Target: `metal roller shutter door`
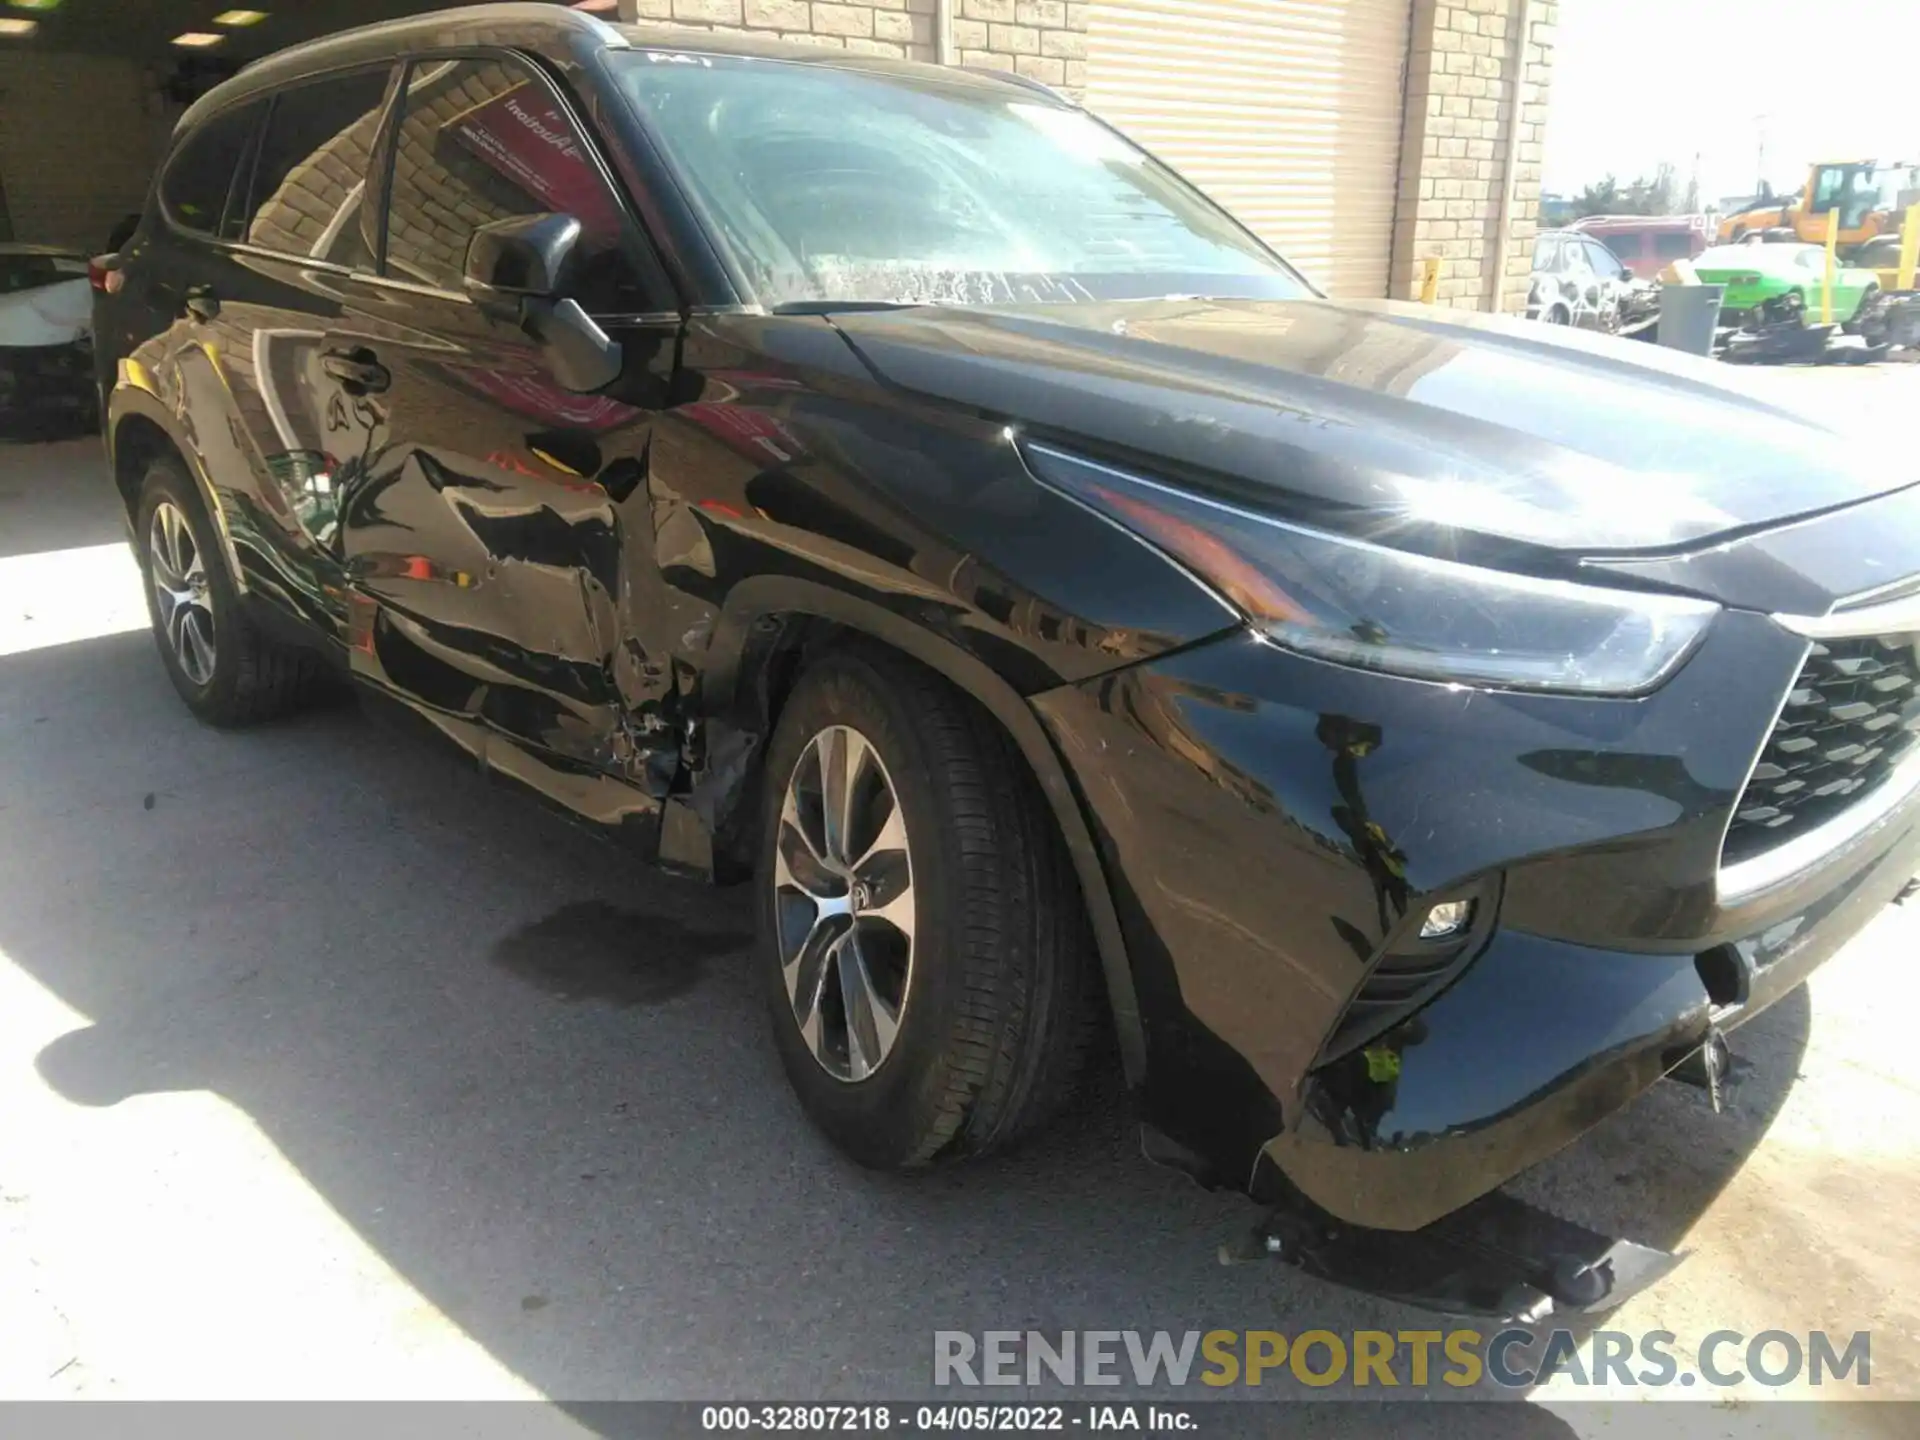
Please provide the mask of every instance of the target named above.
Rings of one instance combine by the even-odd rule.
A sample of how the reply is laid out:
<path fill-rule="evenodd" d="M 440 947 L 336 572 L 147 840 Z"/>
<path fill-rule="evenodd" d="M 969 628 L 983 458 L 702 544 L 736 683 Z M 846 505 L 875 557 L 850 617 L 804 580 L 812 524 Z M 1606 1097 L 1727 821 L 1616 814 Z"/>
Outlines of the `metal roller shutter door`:
<path fill-rule="evenodd" d="M 1087 105 L 1176 167 L 1336 297 L 1378 297 L 1387 293 L 1411 0 L 1094 0 L 1090 16 Z"/>

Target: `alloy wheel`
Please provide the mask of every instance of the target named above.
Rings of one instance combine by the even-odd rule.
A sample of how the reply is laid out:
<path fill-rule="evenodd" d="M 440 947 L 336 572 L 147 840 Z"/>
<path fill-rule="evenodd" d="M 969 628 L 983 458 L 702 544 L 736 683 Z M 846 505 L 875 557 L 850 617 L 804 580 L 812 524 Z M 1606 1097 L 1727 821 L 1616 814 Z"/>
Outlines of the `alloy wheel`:
<path fill-rule="evenodd" d="M 194 684 L 202 687 L 211 681 L 215 663 L 215 637 L 208 572 L 184 513 L 173 502 L 164 500 L 155 508 L 149 527 L 149 575 L 164 636 L 183 674 Z"/>
<path fill-rule="evenodd" d="M 804 749 L 788 781 L 780 816 L 772 879 L 780 963 L 793 1018 L 814 1060 L 838 1080 L 856 1082 L 871 1077 L 892 1052 L 910 995 L 915 931 L 913 878 L 909 842 L 896 788 L 872 743 L 854 728 L 837 724 L 820 730 Z"/>

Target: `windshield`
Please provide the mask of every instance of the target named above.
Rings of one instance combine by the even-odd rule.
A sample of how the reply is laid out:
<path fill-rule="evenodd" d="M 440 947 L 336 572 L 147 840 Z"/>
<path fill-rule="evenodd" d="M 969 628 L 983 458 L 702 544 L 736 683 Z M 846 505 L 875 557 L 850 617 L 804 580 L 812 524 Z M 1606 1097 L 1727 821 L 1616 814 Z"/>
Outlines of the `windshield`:
<path fill-rule="evenodd" d="M 637 51 L 608 56 L 677 176 L 760 300 L 767 304 L 861 302 L 988 304 L 1188 296 L 1295 298 L 1314 293 L 1299 276 L 1173 173 L 1079 110 L 1003 85 L 742 57 Z"/>

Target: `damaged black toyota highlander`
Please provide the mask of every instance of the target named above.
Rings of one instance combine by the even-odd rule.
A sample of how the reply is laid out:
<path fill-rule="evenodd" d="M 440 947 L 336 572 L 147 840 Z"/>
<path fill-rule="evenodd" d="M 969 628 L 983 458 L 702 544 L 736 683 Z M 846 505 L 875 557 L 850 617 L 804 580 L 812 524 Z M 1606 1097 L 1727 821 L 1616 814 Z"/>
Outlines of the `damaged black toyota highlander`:
<path fill-rule="evenodd" d="M 1682 1065 L 1714 1075 L 1720 1036 L 1797 984 L 1906 884 L 1920 851 L 1920 481 L 1816 425 L 1720 385 L 1714 368 L 1610 341 L 1402 305 L 1332 302 L 1182 179 L 1076 107 L 1017 79 L 727 38 L 616 28 L 554 6 L 496 6 L 399 21 L 281 53 L 214 91 L 184 117 L 147 214 L 99 299 L 110 448 L 170 678 L 195 713 L 229 725 L 285 711 L 329 663 L 390 710 L 670 866 L 752 886 L 773 1039 L 808 1114 L 862 1163 L 897 1168 L 1000 1148 L 1045 1120 L 1109 1030 L 1157 1156 L 1274 1206 L 1267 1248 L 1384 1290 L 1468 1303 L 1431 1247 L 1501 1221 L 1493 1191 Z M 1519 1278 L 1561 1304 L 1616 1300 L 1632 1277 L 1573 1240 L 1520 1255 Z M 1481 1308 L 1514 1308 L 1503 1279 Z"/>

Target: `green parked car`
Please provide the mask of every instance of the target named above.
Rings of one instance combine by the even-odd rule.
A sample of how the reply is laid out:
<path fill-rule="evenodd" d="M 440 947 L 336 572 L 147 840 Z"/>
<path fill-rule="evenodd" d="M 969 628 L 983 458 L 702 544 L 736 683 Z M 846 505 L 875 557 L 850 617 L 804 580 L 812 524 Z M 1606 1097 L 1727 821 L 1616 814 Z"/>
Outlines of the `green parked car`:
<path fill-rule="evenodd" d="M 1691 262 L 1701 281 L 1726 286 L 1722 307 L 1723 320 L 1733 323 L 1768 301 L 1797 294 L 1809 323 L 1820 323 L 1821 289 L 1826 261 L 1823 247 L 1810 244 L 1776 243 L 1720 246 L 1707 249 Z M 1832 320 L 1837 324 L 1851 322 L 1868 296 L 1879 288 L 1875 272 L 1836 265 L 1832 291 Z"/>

